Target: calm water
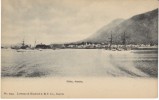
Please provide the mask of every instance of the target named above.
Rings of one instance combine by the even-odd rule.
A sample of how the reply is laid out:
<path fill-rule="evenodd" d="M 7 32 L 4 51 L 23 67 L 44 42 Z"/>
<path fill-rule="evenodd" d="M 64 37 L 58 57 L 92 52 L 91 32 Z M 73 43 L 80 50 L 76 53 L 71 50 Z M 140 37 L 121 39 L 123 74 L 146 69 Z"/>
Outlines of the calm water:
<path fill-rule="evenodd" d="M 24 52 L 17 52 L 16 50 L 6 49 L 2 49 L 2 77 L 53 77 L 58 76 L 62 77 L 73 76 L 86 76 L 90 77 L 94 76 L 107 77 L 156 77 L 157 79 L 158 69 L 158 62 L 157 51 L 151 51 L 147 50 L 145 51 L 141 50 L 137 51 L 110 51 L 99 49 L 73 49 L 51 50 L 45 50 L 41 51 L 35 50 Z"/>

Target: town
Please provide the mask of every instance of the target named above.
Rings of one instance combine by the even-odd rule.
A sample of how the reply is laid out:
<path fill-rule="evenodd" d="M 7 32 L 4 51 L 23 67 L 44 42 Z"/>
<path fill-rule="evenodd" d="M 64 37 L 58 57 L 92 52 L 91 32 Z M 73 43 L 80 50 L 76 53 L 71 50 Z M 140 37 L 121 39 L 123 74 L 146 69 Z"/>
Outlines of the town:
<path fill-rule="evenodd" d="M 35 49 L 51 49 L 55 50 L 62 49 L 102 49 L 115 51 L 118 50 L 116 51 L 127 50 L 152 50 L 157 49 L 158 45 L 156 44 L 153 45 L 149 44 L 123 44 L 125 45 L 121 44 L 114 44 L 106 43 L 102 42 L 104 43 L 99 43 L 85 42 L 75 43 L 59 44 L 52 44 L 48 45 L 41 43 L 34 46 L 28 45 L 23 42 L 25 41 L 23 41 L 22 45 L 18 46 L 12 46 L 11 49 L 17 49 L 15 50 L 23 49 L 27 50 L 30 49 L 34 50 Z M 4 48 L 5 50 L 5 47 L 1 47 L 2 49 Z"/>

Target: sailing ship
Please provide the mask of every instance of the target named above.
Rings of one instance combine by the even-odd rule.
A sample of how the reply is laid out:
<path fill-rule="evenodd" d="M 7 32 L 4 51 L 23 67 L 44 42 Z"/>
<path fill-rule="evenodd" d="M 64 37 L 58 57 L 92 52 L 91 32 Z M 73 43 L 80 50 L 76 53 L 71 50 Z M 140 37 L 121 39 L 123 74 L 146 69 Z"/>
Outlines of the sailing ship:
<path fill-rule="evenodd" d="M 30 46 L 25 44 L 24 39 L 22 42 L 22 47 L 21 45 L 20 49 L 26 49 L 30 47 Z"/>
<path fill-rule="evenodd" d="M 109 39 L 109 47 L 108 45 L 109 50 L 116 51 L 116 50 L 119 51 L 128 50 L 126 44 L 126 36 L 125 31 L 123 36 L 121 36 L 122 46 L 123 47 L 119 47 L 117 43 L 116 47 L 113 47 L 113 38 L 112 33 Z"/>
<path fill-rule="evenodd" d="M 110 41 L 109 50 L 113 49 L 112 48 L 113 38 L 111 33 L 111 37 L 108 39 L 110 39 L 109 43 Z"/>
<path fill-rule="evenodd" d="M 11 49 L 16 49 L 18 53 L 19 52 L 23 52 L 29 49 L 31 49 L 31 45 L 29 45 L 25 44 L 25 43 L 24 39 L 20 45 L 12 46 Z"/>
<path fill-rule="evenodd" d="M 121 37 L 122 41 L 123 49 L 126 50 L 127 50 L 126 41 L 126 36 L 125 31 L 122 39 Z"/>

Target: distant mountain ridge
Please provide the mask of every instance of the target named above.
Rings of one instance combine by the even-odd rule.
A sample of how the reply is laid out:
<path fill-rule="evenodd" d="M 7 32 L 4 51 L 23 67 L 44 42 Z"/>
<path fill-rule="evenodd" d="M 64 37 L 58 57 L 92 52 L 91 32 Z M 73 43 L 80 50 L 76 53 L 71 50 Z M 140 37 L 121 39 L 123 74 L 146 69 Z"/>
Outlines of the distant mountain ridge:
<path fill-rule="evenodd" d="M 126 20 L 121 19 L 117 19 L 115 20 L 103 27 L 94 34 L 83 41 L 84 42 L 108 42 L 111 35 L 112 33 L 113 38 L 113 42 L 116 43 L 121 43 L 121 40 L 122 36 L 124 33 L 125 32 L 127 39 L 127 43 L 131 43 L 136 44 L 140 43 L 143 44 L 150 44 L 148 43 L 157 44 L 158 42 L 158 9 L 156 9 L 145 13 L 136 15 Z"/>

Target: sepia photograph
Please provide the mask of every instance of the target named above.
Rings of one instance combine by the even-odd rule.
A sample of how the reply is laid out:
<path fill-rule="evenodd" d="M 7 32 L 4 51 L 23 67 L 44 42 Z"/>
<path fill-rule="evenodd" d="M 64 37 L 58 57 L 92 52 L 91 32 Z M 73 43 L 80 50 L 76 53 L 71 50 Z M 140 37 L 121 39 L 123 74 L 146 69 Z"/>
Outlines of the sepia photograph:
<path fill-rule="evenodd" d="M 158 96 L 158 4 L 158 0 L 1 0 L 1 98 L 157 98 Z"/>

